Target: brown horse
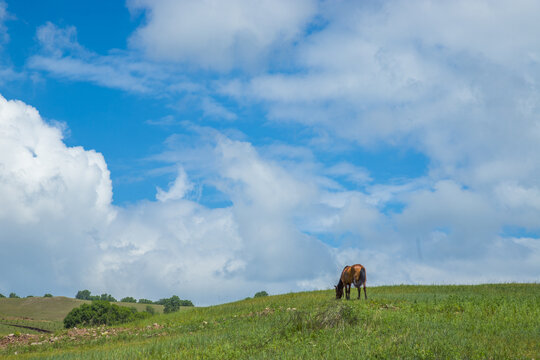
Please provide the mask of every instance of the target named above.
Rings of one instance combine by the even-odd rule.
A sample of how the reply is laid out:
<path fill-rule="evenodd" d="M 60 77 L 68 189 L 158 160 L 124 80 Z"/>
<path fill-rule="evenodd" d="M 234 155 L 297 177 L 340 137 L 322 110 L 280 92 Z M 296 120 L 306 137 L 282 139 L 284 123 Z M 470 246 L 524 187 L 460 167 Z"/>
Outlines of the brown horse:
<path fill-rule="evenodd" d="M 364 267 L 360 264 L 356 264 L 351 266 L 345 266 L 342 272 L 341 277 L 337 286 L 335 286 L 336 294 L 336 299 L 341 299 L 343 295 L 343 290 L 345 287 L 346 295 L 346 299 L 349 300 L 350 298 L 351 283 L 358 289 L 358 299 L 360 299 L 361 292 L 360 287 L 363 285 L 364 292 L 366 301 L 367 299 L 366 286 L 366 271 Z"/>

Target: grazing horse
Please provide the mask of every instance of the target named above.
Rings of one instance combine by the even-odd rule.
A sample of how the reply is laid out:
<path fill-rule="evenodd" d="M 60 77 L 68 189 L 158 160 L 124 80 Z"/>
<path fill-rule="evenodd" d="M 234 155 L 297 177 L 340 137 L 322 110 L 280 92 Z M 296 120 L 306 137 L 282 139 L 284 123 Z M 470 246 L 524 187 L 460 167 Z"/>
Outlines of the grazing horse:
<path fill-rule="evenodd" d="M 351 283 L 358 289 L 358 299 L 360 299 L 361 292 L 360 287 L 363 285 L 364 292 L 366 301 L 367 299 L 366 286 L 366 271 L 364 267 L 360 264 L 356 264 L 351 266 L 345 266 L 342 272 L 341 277 L 337 286 L 335 286 L 336 294 L 336 299 L 341 299 L 343 295 L 343 290 L 345 287 L 346 295 L 346 299 L 349 300 L 350 298 Z"/>

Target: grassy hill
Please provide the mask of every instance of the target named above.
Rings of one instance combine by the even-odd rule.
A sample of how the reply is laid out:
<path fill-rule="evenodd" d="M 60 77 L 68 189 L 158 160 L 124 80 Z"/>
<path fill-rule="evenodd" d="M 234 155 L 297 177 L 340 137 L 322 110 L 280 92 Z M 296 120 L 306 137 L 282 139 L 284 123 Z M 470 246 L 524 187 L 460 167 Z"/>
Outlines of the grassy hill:
<path fill-rule="evenodd" d="M 58 331 L 54 336 L 34 335 L 27 340 L 22 335 L 20 341 L 4 342 L 0 339 L 0 357 L 12 358 L 69 359 L 172 359 L 180 358 L 239 359 L 313 358 L 328 359 L 414 358 L 523 359 L 540 358 L 540 284 L 500 284 L 472 286 L 393 286 L 368 288 L 368 300 L 335 300 L 332 290 L 288 294 L 251 299 L 205 308 L 190 308 L 173 314 L 157 315 L 146 320 L 114 327 Z"/>
<path fill-rule="evenodd" d="M 63 319 L 72 309 L 79 306 L 84 303 L 90 303 L 90 301 L 81 300 L 60 296 L 58 297 L 41 297 L 19 298 L 0 298 L 0 336 L 17 332 L 22 332 L 36 334 L 40 331 L 20 327 L 23 326 L 52 331 L 63 329 Z M 117 302 L 116 305 L 134 307 L 139 311 L 144 311 L 147 305 L 146 304 L 128 303 Z M 159 305 L 151 305 L 159 313 L 163 313 L 163 306 Z"/>

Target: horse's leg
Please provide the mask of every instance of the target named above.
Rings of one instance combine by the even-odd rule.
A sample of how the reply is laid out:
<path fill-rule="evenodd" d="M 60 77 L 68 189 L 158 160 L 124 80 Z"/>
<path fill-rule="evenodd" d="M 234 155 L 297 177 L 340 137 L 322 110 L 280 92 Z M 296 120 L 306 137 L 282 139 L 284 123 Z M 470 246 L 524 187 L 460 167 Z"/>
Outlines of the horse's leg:
<path fill-rule="evenodd" d="M 351 284 L 348 284 L 347 296 L 347 300 L 350 300 Z"/>
<path fill-rule="evenodd" d="M 367 300 L 366 285 L 364 281 L 363 286 L 365 297 L 366 301 Z M 359 291 L 359 297 L 360 295 L 360 288 L 358 289 Z"/>
<path fill-rule="evenodd" d="M 355 283 L 355 287 L 356 287 L 358 291 L 358 295 L 357 299 L 360 299 L 361 297 L 361 284 L 357 283 L 356 285 Z"/>

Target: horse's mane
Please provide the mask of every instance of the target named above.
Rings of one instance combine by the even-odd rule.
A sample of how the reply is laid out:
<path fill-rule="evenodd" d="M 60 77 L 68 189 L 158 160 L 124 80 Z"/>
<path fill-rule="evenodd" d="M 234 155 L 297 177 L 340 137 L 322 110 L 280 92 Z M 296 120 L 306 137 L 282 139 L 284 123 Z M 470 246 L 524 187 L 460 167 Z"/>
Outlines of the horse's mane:
<path fill-rule="evenodd" d="M 344 284 L 342 280 L 340 279 L 337 286 L 339 290 L 343 289 Z"/>

